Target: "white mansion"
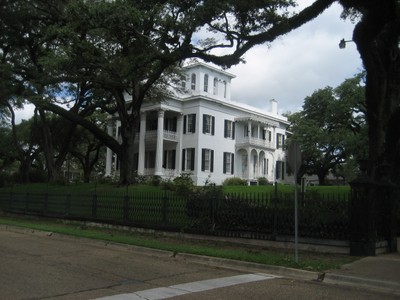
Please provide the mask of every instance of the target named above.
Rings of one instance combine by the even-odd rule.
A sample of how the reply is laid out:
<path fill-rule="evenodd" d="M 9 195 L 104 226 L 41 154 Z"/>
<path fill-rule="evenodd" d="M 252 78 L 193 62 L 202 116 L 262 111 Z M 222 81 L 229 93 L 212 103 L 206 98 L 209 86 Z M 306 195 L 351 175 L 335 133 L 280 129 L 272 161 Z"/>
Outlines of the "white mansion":
<path fill-rule="evenodd" d="M 285 153 L 283 149 L 288 122 L 286 118 L 277 114 L 277 103 L 271 99 L 271 111 L 265 111 L 240 103 L 231 100 L 231 80 L 234 76 L 226 72 L 202 63 L 196 63 L 183 68 L 186 72 L 186 82 L 182 82 L 185 91 L 160 103 L 144 104 L 141 110 L 140 129 L 135 140 L 136 150 L 135 169 L 139 175 L 158 175 L 164 178 L 173 178 L 183 173 L 190 173 L 195 184 L 203 185 L 207 180 L 220 185 L 226 178 L 237 177 L 245 179 L 250 183 L 255 182 L 261 177 L 265 177 L 269 182 L 282 182 L 286 180 L 286 174 Z M 118 173 L 118 165 L 114 154 L 107 148 L 106 177 Z M 110 120 L 108 132 L 118 138 L 120 122 L 116 120 Z"/>

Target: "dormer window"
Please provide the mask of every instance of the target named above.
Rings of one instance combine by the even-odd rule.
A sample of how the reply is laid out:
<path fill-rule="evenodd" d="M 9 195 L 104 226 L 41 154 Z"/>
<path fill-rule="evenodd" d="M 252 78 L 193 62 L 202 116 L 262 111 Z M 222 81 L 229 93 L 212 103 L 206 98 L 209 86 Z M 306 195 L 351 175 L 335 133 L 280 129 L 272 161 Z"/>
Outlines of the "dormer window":
<path fill-rule="evenodd" d="M 224 91 L 224 98 L 226 98 L 227 94 L 227 83 L 224 79 L 223 83 Z"/>
<path fill-rule="evenodd" d="M 196 89 L 196 74 L 192 74 L 191 77 L 191 89 L 194 90 Z"/>
<path fill-rule="evenodd" d="M 204 77 L 204 92 L 208 92 L 208 84 L 209 78 L 208 74 L 205 74 Z"/>

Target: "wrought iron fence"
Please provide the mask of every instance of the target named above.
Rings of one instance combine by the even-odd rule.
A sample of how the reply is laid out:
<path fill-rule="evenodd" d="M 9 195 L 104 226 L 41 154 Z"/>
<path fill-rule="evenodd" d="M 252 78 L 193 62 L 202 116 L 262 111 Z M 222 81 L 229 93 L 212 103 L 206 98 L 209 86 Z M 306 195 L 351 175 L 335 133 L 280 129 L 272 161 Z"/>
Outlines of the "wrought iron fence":
<path fill-rule="evenodd" d="M 232 237 L 244 237 L 260 239 L 275 239 L 279 236 L 294 235 L 294 207 L 293 194 L 285 193 L 241 194 L 209 194 L 205 197 L 182 198 L 171 191 L 139 193 L 82 194 L 78 195 L 73 194 L 29 193 L 20 193 L 14 192 L 4 193 L 0 192 L 0 207 L 3 211 L 13 213 L 32 214 L 51 217 L 94 221 L 149 228 L 208 234 Z M 299 203 L 299 236 L 304 237 L 325 239 L 348 240 L 349 228 L 349 195 L 345 194 L 332 196 L 327 196 L 316 194 L 305 194 L 300 196 Z"/>

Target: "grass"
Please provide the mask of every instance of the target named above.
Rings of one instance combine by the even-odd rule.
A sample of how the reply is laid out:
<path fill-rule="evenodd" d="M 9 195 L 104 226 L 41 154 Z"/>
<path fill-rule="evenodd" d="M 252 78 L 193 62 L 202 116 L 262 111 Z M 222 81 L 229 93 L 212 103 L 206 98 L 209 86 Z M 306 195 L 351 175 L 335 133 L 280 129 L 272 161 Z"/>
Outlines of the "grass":
<path fill-rule="evenodd" d="M 161 233 L 140 233 L 133 231 L 100 228 L 96 227 L 88 227 L 83 224 L 70 224 L 54 219 L 46 219 L 18 216 L 0 216 L 0 224 L 20 227 L 63 234 L 80 237 L 138 246 L 169 251 L 175 253 L 187 253 L 215 257 L 232 259 L 263 264 L 303 269 L 313 271 L 322 271 L 339 268 L 344 264 L 352 262 L 356 258 L 345 255 L 327 254 L 315 252 L 310 252 L 300 251 L 298 264 L 295 262 L 292 251 L 254 246 L 243 244 L 236 244 L 204 240 L 196 240 L 167 236 Z"/>

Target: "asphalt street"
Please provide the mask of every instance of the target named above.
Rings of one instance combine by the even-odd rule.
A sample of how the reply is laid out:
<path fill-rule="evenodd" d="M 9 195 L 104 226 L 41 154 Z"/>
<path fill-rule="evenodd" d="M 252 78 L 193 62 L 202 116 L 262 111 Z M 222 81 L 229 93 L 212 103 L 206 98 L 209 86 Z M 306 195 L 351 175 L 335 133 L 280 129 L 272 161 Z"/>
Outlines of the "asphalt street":
<path fill-rule="evenodd" d="M 68 236 L 6 226 L 0 226 L 0 299 L 107 299 L 111 300 L 132 299 L 227 299 L 231 300 L 240 299 L 398 299 L 398 297 L 389 293 L 381 293 L 352 286 L 344 286 L 321 283 L 307 278 L 293 278 L 266 273 L 261 270 L 247 269 L 244 264 L 239 267 L 225 265 L 223 261 L 218 265 L 208 265 L 187 256 L 177 257 L 171 253 Z"/>

